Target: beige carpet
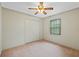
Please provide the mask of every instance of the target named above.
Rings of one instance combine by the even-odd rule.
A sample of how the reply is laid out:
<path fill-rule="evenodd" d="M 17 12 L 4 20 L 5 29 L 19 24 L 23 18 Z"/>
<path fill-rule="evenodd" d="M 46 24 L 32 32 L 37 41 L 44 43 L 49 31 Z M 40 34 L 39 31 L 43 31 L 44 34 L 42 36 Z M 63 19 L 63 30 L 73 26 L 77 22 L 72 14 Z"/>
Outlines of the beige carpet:
<path fill-rule="evenodd" d="M 5 50 L 2 52 L 2 56 L 12 57 L 10 56 L 18 57 L 16 56 L 21 57 L 58 57 L 71 56 L 77 56 L 72 54 L 68 53 L 71 51 L 69 50 L 68 50 L 59 46 L 58 46 L 54 44 L 52 44 L 46 41 L 39 41 L 35 42 L 32 43 L 28 44 L 27 44 L 17 47 Z M 78 53 L 77 55 L 78 57 L 79 56 Z"/>

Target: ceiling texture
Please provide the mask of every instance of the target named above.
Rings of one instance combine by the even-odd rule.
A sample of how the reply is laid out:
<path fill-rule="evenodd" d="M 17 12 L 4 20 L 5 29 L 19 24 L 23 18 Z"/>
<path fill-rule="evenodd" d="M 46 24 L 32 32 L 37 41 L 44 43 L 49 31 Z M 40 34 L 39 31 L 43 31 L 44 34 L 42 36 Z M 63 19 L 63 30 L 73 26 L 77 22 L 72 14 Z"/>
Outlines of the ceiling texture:
<path fill-rule="evenodd" d="M 53 7 L 55 9 L 51 10 L 46 10 L 47 14 L 47 15 L 42 14 L 40 13 L 36 15 L 33 14 L 38 10 L 29 10 L 28 8 L 34 7 L 32 8 L 36 7 L 35 8 L 38 6 L 39 2 L 2 2 L 1 5 L 2 3 L 2 7 L 10 9 L 21 12 L 34 16 L 42 18 L 45 17 L 49 16 L 63 12 L 77 8 L 79 8 L 79 2 L 44 2 L 44 6 L 47 7 Z"/>

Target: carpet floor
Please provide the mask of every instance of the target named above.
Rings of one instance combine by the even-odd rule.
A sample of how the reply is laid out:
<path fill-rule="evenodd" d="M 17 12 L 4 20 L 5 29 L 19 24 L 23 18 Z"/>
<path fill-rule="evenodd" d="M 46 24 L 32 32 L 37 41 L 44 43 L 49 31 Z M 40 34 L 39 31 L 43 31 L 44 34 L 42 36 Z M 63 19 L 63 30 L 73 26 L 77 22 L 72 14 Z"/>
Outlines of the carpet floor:
<path fill-rule="evenodd" d="M 46 41 L 37 41 L 35 42 L 31 42 L 33 43 L 26 44 L 16 47 L 8 49 L 7 49 L 3 51 L 2 52 L 1 56 L 4 57 L 64 57 L 75 56 L 79 56 L 79 51 L 74 51 L 70 49 L 58 46 L 58 45 L 53 44 Z"/>

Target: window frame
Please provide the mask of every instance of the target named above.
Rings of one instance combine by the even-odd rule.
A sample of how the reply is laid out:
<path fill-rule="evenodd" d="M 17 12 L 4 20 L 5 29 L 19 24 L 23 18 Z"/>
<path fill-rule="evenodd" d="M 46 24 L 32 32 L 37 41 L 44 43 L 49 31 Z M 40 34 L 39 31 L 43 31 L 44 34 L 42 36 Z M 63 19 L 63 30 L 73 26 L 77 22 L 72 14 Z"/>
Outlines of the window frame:
<path fill-rule="evenodd" d="M 50 34 L 53 35 L 51 34 L 56 35 L 61 35 L 61 19 L 60 18 L 56 19 L 50 20 Z M 59 24 L 57 24 L 57 21 L 59 21 Z M 52 24 L 53 22 L 53 26 Z M 57 31 L 58 29 L 58 33 Z M 56 23 L 55 24 L 55 22 L 56 22 Z"/>

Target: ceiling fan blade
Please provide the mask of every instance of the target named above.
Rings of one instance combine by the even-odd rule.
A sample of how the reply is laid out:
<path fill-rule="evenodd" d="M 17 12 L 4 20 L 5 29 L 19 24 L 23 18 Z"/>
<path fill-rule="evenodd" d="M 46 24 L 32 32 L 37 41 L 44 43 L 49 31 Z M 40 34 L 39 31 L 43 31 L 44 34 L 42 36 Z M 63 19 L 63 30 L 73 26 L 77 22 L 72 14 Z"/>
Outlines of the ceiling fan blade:
<path fill-rule="evenodd" d="M 36 8 L 29 8 L 27 9 L 34 10 L 39 10 Z"/>
<path fill-rule="evenodd" d="M 43 6 L 43 2 L 39 2 L 41 3 L 39 4 Z"/>
<path fill-rule="evenodd" d="M 46 15 L 47 14 L 44 10 L 43 13 L 44 14 Z"/>
<path fill-rule="evenodd" d="M 44 8 L 44 10 L 53 10 L 53 8 Z"/>
<path fill-rule="evenodd" d="M 34 14 L 34 15 L 38 14 L 38 11 Z"/>

